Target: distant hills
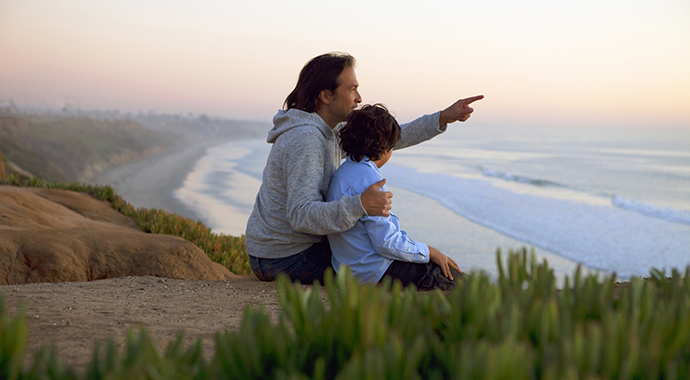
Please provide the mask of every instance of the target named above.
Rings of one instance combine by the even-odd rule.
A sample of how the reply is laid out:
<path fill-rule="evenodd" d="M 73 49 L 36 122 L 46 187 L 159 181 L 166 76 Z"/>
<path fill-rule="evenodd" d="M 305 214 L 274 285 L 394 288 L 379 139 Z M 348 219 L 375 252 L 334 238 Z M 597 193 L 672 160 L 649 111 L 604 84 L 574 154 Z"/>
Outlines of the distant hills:
<path fill-rule="evenodd" d="M 267 123 L 216 118 L 205 116 L 162 115 L 153 113 L 124 114 L 114 111 L 69 111 L 57 112 L 26 110 L 19 110 L 15 108 L 0 108 L 0 150 L 4 157 L 7 174 L 16 173 L 61 182 L 84 181 L 105 168 L 160 152 L 185 143 L 208 140 L 225 140 L 264 137 L 271 126 Z"/>
<path fill-rule="evenodd" d="M 214 139 L 232 139 L 255 138 L 265 138 L 266 134 L 272 125 L 267 122 L 262 122 L 228 119 L 211 117 L 204 115 L 189 117 L 178 115 L 154 114 L 145 114 L 141 113 L 132 115 L 129 119 L 138 122 L 148 129 L 178 138 L 195 140 Z"/>

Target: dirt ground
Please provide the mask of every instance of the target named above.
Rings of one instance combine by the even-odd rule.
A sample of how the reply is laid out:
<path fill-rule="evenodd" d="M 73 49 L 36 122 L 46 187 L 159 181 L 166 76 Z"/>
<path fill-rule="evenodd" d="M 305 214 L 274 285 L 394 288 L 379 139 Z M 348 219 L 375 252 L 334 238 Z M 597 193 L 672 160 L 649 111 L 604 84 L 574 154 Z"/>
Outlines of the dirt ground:
<path fill-rule="evenodd" d="M 186 345 L 198 338 L 202 341 L 205 356 L 210 360 L 215 350 L 214 335 L 221 329 L 239 329 L 245 305 L 257 306 L 263 304 L 267 312 L 276 320 L 279 311 L 275 283 L 260 282 L 251 274 L 237 279 L 214 281 L 191 281 L 153 277 L 128 277 L 85 282 L 46 283 L 0 286 L 0 294 L 4 295 L 9 315 L 15 315 L 20 307 L 24 307 L 29 333 L 27 364 L 32 361 L 32 353 L 42 346 L 54 343 L 61 361 L 82 371 L 91 358 L 95 344 L 113 338 L 118 346 L 122 347 L 128 329 L 144 326 L 162 350 L 184 329 Z"/>

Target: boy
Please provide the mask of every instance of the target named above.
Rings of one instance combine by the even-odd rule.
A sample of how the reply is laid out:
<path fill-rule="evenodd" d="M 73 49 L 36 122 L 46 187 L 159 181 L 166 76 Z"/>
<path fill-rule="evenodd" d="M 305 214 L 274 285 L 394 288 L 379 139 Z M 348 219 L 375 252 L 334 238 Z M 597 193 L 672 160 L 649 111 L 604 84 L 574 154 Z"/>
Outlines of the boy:
<path fill-rule="evenodd" d="M 400 229 L 397 217 L 391 213 L 389 217 L 364 215 L 351 229 L 341 233 L 327 235 L 332 251 L 332 265 L 337 273 L 341 265 L 347 265 L 361 282 L 378 283 L 385 275 L 400 280 L 404 286 L 414 284 L 419 289 L 427 290 L 437 288 L 444 290 L 451 288 L 462 275 L 457 263 L 434 248 L 412 240 Z M 350 115 L 346 125 L 338 133 L 341 145 L 347 156 L 346 160 L 333 175 L 327 194 L 327 201 L 336 201 L 344 196 L 353 196 L 361 193 L 371 185 L 383 179 L 379 169 L 390 159 L 393 148 L 401 138 L 401 130 L 397 122 L 383 105 L 364 105 L 361 110 L 353 111 Z"/>

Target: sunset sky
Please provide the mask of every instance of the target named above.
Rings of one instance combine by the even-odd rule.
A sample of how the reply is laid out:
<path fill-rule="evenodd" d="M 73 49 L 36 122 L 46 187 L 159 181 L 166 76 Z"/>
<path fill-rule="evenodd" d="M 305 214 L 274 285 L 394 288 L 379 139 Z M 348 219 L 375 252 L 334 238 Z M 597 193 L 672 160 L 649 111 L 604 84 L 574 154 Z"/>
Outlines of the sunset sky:
<path fill-rule="evenodd" d="M 441 109 L 460 98 L 483 93 L 487 98 L 475 104 L 473 122 L 486 124 L 563 126 L 666 127 L 690 129 L 690 0 L 471 1 L 279 1 L 257 0 L 246 1 L 0 0 L 0 107 L 12 101 L 19 106 L 118 110 L 136 112 L 191 113 L 269 121 L 295 84 L 300 68 L 312 57 L 328 51 L 346 51 L 358 59 L 356 68 L 364 103 L 385 103 L 403 121 Z"/>

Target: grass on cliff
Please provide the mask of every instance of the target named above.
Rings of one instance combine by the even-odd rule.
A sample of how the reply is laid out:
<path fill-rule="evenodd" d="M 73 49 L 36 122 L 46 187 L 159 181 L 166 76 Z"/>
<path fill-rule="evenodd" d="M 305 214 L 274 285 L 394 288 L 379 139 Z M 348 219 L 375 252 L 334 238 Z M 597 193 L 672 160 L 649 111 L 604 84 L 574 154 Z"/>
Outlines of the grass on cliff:
<path fill-rule="evenodd" d="M 132 217 L 143 231 L 151 233 L 172 235 L 183 238 L 193 243 L 203 250 L 212 261 L 219 263 L 235 274 L 251 274 L 245 247 L 245 236 L 237 237 L 214 233 L 200 221 L 194 221 L 176 214 L 157 209 L 135 208 L 116 193 L 111 186 L 101 186 L 75 182 L 71 183 L 51 182 L 37 178 L 27 178 L 14 174 L 0 181 L 0 184 L 27 187 L 35 187 L 61 189 L 87 193 L 100 200 L 110 202 L 114 209 L 127 216 Z"/>

